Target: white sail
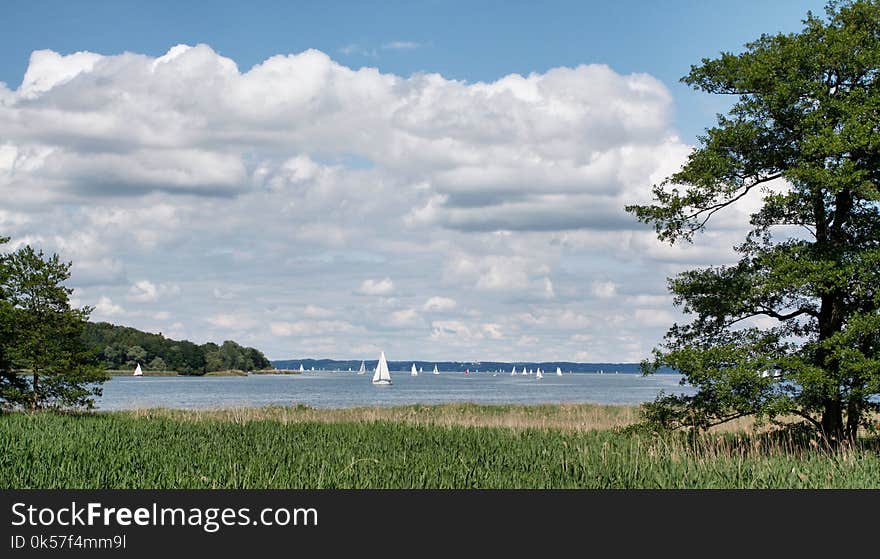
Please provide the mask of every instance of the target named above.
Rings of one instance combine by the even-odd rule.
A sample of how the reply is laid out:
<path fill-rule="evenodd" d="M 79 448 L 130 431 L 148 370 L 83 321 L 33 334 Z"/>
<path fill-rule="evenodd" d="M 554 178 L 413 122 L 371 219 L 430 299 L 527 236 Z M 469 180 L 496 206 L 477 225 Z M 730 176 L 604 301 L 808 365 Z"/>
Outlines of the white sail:
<path fill-rule="evenodd" d="M 436 363 L 433 370 L 433 374 L 438 375 L 436 374 L 440 374 L 439 373 Z"/>
<path fill-rule="evenodd" d="M 392 384 L 390 374 L 384 352 L 382 350 L 372 381 L 373 384 L 384 385 L 388 385 Z"/>
<path fill-rule="evenodd" d="M 299 371 L 300 372 L 304 372 L 304 368 L 302 364 L 300 364 Z"/>
<path fill-rule="evenodd" d="M 516 374 L 516 370 L 515 366 L 514 366 L 511 371 L 511 376 L 515 376 Z"/>
<path fill-rule="evenodd" d="M 538 368 L 536 373 L 536 377 L 537 379 L 541 379 L 544 377 L 540 368 Z"/>
<path fill-rule="evenodd" d="M 362 361 L 359 369 L 358 372 L 359 375 L 365 374 L 366 370 L 364 361 Z"/>
<path fill-rule="evenodd" d="M 560 367 L 557 367 L 556 372 L 557 376 L 562 376 L 562 372 Z"/>
<path fill-rule="evenodd" d="M 138 363 L 134 372 L 133 371 L 133 376 L 143 376 L 143 372 L 139 363 Z"/>
<path fill-rule="evenodd" d="M 418 372 L 414 363 L 413 362 L 411 369 L 411 376 L 417 376 L 418 374 Z"/>
<path fill-rule="evenodd" d="M 421 367 L 419 367 L 419 373 L 422 373 L 423 372 L 423 368 Z"/>

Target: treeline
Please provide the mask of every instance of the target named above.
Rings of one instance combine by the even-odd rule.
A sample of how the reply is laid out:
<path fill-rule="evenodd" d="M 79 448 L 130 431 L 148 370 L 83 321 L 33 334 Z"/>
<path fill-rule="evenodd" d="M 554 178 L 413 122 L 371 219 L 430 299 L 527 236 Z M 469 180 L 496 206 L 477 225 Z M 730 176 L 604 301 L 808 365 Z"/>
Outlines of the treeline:
<path fill-rule="evenodd" d="M 134 369 L 138 363 L 146 370 L 173 371 L 187 375 L 199 375 L 214 371 L 229 370 L 251 371 L 273 367 L 271 362 L 257 349 L 240 345 L 233 341 L 224 341 L 221 345 L 211 342 L 199 345 L 187 340 L 180 341 L 166 338 L 161 334 L 148 333 L 129 327 L 102 322 L 94 323 L 88 322 L 83 335 L 86 345 L 95 352 L 100 363 L 108 369 Z"/>

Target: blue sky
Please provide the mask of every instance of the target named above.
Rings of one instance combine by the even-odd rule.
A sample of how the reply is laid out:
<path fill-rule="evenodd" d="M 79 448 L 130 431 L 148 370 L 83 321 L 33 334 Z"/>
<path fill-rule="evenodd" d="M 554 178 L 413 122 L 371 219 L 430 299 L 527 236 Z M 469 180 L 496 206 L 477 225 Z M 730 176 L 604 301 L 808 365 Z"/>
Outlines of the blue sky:
<path fill-rule="evenodd" d="M 95 307 L 92 317 L 197 342 L 233 340 L 260 348 L 271 358 L 373 359 L 383 349 L 391 360 L 449 360 L 633 362 L 645 358 L 680 314 L 666 291 L 666 277 L 696 266 L 728 263 L 758 198 L 745 198 L 691 245 L 662 246 L 651 230 L 622 210 L 626 204 L 650 202 L 650 186 L 679 169 L 700 133 L 730 101 L 693 92 L 678 82 L 691 65 L 767 33 L 796 31 L 808 9 L 823 14 L 822 2 L 777 0 L 772 2 L 288 2 L 49 2 L 5 1 L 0 28 L 0 153 L 0 234 L 71 260 L 75 304 Z"/>
<path fill-rule="evenodd" d="M 169 0 L 133 1 L 86 0 L 76 1 L 6 0 L 0 25 L 0 80 L 17 87 L 32 50 L 51 49 L 64 54 L 84 49 L 108 55 L 128 51 L 159 56 L 176 44 L 208 43 L 219 53 L 235 60 L 243 71 L 275 54 L 297 53 L 309 48 L 319 49 L 351 67 L 374 66 L 383 71 L 405 76 L 417 72 L 437 72 L 448 78 L 469 81 L 491 81 L 510 73 L 543 72 L 552 67 L 604 62 L 620 73 L 646 72 L 662 80 L 676 97 L 675 122 L 686 141 L 693 141 L 725 104 L 696 94 L 677 82 L 695 62 L 724 50 L 735 51 L 764 32 L 791 32 L 797 30 L 807 10 L 824 14 L 824 0 L 721 0 L 511 1 L 313 1 L 309 2 Z M 387 48 L 396 42 L 418 45 L 414 48 Z"/>

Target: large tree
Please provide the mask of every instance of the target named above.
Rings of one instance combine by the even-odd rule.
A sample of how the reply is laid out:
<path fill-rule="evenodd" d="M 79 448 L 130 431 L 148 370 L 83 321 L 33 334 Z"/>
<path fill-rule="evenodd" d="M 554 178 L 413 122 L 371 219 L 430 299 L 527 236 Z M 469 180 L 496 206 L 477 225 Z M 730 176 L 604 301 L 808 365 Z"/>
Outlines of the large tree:
<path fill-rule="evenodd" d="M 72 308 L 69 299 L 72 290 L 63 284 L 70 276 L 70 264 L 59 261 L 58 254 L 48 257 L 28 246 L 3 257 L 3 271 L 0 277 L 0 292 L 3 296 L 12 328 L 12 335 L 6 347 L 8 359 L 19 374 L 13 376 L 14 384 L 0 396 L 5 400 L 5 405 L 27 407 L 33 410 L 46 407 L 92 407 L 95 397 L 101 394 L 100 384 L 107 379 L 106 373 L 95 365 L 95 357 L 88 349 L 82 337 L 90 308 Z"/>
<path fill-rule="evenodd" d="M 627 207 L 642 221 L 653 225 L 663 242 L 692 241 L 714 216 L 746 197 L 761 195 L 762 205 L 751 217 L 749 234 L 736 249 L 741 259 L 735 264 L 688 271 L 668 280 L 677 305 L 695 318 L 688 324 L 673 326 L 645 369 L 648 373 L 663 365 L 677 368 L 697 390 L 696 395 L 664 397 L 650 408 L 655 415 L 683 424 L 705 427 L 749 414 L 779 419 L 796 416 L 833 442 L 854 438 L 877 407 L 880 390 L 880 166 L 880 1 L 830 2 L 823 19 L 808 13 L 799 33 L 763 35 L 738 54 L 726 53 L 693 67 L 681 81 L 710 94 L 732 96 L 732 108 L 707 130 L 681 170 L 653 188 L 654 203 Z M 775 324 L 759 328 L 754 317 L 769 317 Z"/>

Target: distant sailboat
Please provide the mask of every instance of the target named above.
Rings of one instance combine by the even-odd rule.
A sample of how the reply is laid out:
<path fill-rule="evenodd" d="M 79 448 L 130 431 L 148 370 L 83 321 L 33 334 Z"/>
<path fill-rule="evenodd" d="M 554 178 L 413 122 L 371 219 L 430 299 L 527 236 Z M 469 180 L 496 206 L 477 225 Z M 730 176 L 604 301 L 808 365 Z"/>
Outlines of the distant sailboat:
<path fill-rule="evenodd" d="M 516 370 L 515 366 L 514 366 L 511 371 L 511 376 L 515 376 L 516 374 Z"/>
<path fill-rule="evenodd" d="M 436 363 L 433 370 L 433 374 L 436 375 L 440 374 L 439 373 Z"/>
<path fill-rule="evenodd" d="M 557 376 L 562 376 L 563 373 L 562 372 L 560 367 L 557 367 L 556 372 Z"/>
<path fill-rule="evenodd" d="M 421 367 L 419 367 L 419 371 L 417 372 L 422 373 L 423 373 L 423 368 Z"/>
<path fill-rule="evenodd" d="M 300 372 L 304 372 L 304 368 L 302 364 L 300 364 L 299 371 Z"/>
<path fill-rule="evenodd" d="M 138 363 L 135 370 L 134 371 L 132 376 L 143 376 L 143 372 L 139 363 Z"/>
<path fill-rule="evenodd" d="M 360 375 L 365 374 L 366 370 L 364 361 L 362 361 L 359 369 L 357 373 L 358 374 Z"/>
<path fill-rule="evenodd" d="M 541 379 L 544 377 L 540 368 L 538 368 L 536 374 L 536 379 Z"/>
<path fill-rule="evenodd" d="M 413 362 L 411 369 L 411 376 L 418 376 L 418 372 L 414 363 Z"/>
<path fill-rule="evenodd" d="M 376 385 L 391 385 L 392 383 L 384 351 L 382 351 L 371 382 Z"/>

